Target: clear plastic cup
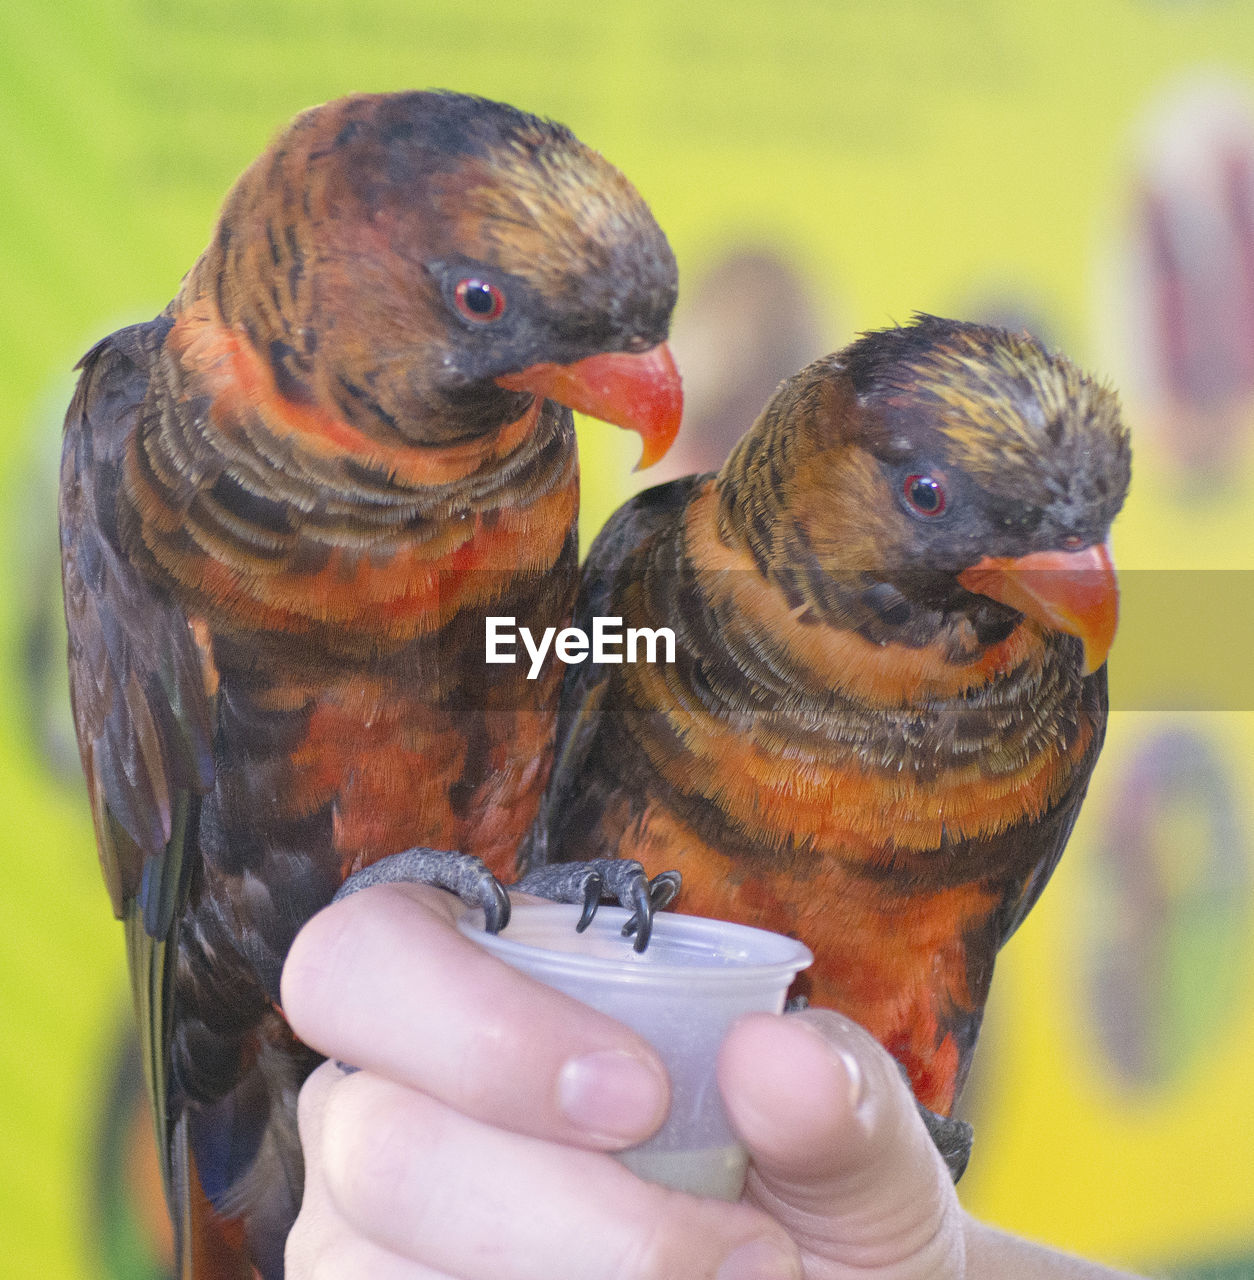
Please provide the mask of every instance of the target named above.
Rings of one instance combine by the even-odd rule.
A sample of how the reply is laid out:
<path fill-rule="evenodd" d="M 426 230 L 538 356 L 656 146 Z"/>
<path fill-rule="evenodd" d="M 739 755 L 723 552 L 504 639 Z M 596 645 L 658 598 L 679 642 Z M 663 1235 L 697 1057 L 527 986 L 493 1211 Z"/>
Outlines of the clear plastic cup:
<path fill-rule="evenodd" d="M 498 936 L 484 932 L 482 912 L 469 912 L 460 923 L 461 931 L 510 965 L 633 1028 L 656 1048 L 671 1078 L 671 1105 L 665 1124 L 650 1140 L 617 1156 L 640 1177 L 694 1194 L 735 1201 L 743 1189 L 747 1158 L 726 1117 L 714 1074 L 717 1051 L 732 1023 L 746 1012 L 782 1012 L 788 988 L 797 973 L 812 963 L 813 955 L 803 944 L 785 936 L 732 923 L 665 912 L 656 916 L 649 948 L 639 955 L 620 931 L 630 914 L 623 909 L 602 907 L 584 934 L 574 930 L 581 911 L 576 905 L 515 905 L 509 926 Z"/>

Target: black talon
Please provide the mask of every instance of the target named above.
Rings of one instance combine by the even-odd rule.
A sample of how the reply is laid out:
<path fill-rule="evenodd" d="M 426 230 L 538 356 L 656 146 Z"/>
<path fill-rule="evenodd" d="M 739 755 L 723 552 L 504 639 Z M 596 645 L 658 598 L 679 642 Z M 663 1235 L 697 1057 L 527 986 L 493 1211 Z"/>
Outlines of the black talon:
<path fill-rule="evenodd" d="M 652 931 L 654 915 L 672 902 L 679 891 L 681 880 L 679 872 L 667 871 L 648 881 L 640 864 L 629 860 L 598 859 L 585 863 L 546 865 L 529 870 L 513 888 L 566 903 L 581 904 L 583 909 L 577 929 L 582 932 L 591 923 L 601 900 L 613 898 L 633 912 L 621 932 L 624 937 L 635 935 L 634 949 L 641 953 L 648 945 Z"/>
<path fill-rule="evenodd" d="M 604 886 L 603 876 L 595 872 L 591 872 L 587 877 L 584 883 L 584 893 L 583 910 L 579 921 L 576 926 L 576 932 L 583 933 L 591 923 L 597 912 Z"/>
<path fill-rule="evenodd" d="M 633 883 L 631 890 L 634 913 L 623 927 L 621 936 L 628 937 L 637 934 L 634 946 L 637 952 L 644 952 L 651 938 L 653 918 L 657 912 L 665 909 L 676 898 L 681 885 L 681 874 L 675 871 L 668 871 L 658 875 L 644 885 L 639 881 Z M 642 917 L 644 921 L 643 928 L 638 925 Z"/>
<path fill-rule="evenodd" d="M 650 882 L 640 875 L 631 886 L 631 895 L 634 914 L 622 928 L 622 936 L 627 937 L 635 933 L 634 950 L 641 954 L 647 947 L 651 937 L 654 911 Z"/>
<path fill-rule="evenodd" d="M 659 874 L 650 881 L 650 897 L 654 912 L 663 910 L 671 904 L 678 895 L 682 882 L 681 874 L 677 871 L 668 871 Z"/>
<path fill-rule="evenodd" d="M 495 877 L 488 873 L 490 884 L 484 886 L 485 898 L 481 904 L 485 917 L 485 930 L 492 935 L 497 934 L 508 925 L 511 914 L 511 903 L 507 892 Z"/>
<path fill-rule="evenodd" d="M 630 938 L 640 927 L 641 915 L 645 920 L 645 932 L 650 932 L 653 927 L 653 902 L 646 899 L 649 894 L 649 883 L 641 876 L 637 876 L 631 883 L 626 892 L 631 896 L 632 912 L 621 930 L 623 938 Z M 644 951 L 637 941 L 636 951 Z M 621 902 L 621 906 L 627 906 L 626 902 Z"/>

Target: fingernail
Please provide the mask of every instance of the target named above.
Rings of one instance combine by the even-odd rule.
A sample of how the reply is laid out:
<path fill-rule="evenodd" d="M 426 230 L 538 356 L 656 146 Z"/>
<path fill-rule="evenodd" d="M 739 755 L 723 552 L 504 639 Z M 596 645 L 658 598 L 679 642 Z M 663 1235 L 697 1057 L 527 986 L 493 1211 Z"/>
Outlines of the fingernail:
<path fill-rule="evenodd" d="M 726 1258 L 717 1271 L 716 1280 L 800 1280 L 801 1271 L 798 1259 L 793 1251 L 786 1251 L 774 1241 L 759 1239 L 741 1246 Z"/>
<path fill-rule="evenodd" d="M 610 1050 L 596 1052 L 566 1063 L 558 1078 L 558 1104 L 565 1116 L 590 1135 L 611 1140 L 640 1140 L 653 1131 L 663 1119 L 667 1092 L 664 1076 L 648 1061 L 628 1052 Z"/>
<path fill-rule="evenodd" d="M 847 1097 L 851 1111 L 858 1112 L 864 1100 L 866 1091 L 864 1074 L 858 1059 L 852 1050 L 832 1044 L 831 1039 L 814 1026 L 800 1019 L 798 1023 L 823 1044 L 824 1051 L 833 1056 L 839 1061 L 847 1079 Z M 829 1018 L 829 1023 L 852 1034 L 855 1030 L 854 1025 L 841 1018 Z"/>
<path fill-rule="evenodd" d="M 864 1081 L 862 1069 L 853 1054 L 843 1049 L 836 1049 L 836 1055 L 839 1059 L 846 1074 L 848 1082 L 848 1097 L 851 1110 L 857 1113 L 863 1100 L 864 1092 Z"/>

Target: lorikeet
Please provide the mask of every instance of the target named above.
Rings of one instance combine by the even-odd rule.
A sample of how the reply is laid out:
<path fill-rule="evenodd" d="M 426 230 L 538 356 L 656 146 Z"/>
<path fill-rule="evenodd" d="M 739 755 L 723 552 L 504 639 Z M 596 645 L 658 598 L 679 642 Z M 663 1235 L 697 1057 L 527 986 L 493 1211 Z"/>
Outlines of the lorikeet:
<path fill-rule="evenodd" d="M 680 385 L 664 341 L 677 289 L 674 257 L 646 205 L 624 177 L 563 127 L 496 103 L 446 92 L 349 97 L 300 114 L 230 191 L 210 244 L 159 317 L 109 336 L 88 353 L 67 419 L 62 470 L 61 535 L 73 705 L 105 879 L 126 935 L 149 1084 L 186 1277 L 281 1276 L 284 1238 L 300 1202 L 302 1170 L 293 1114 L 297 1089 L 317 1059 L 293 1039 L 276 1007 L 281 967 L 294 933 L 354 872 L 417 845 L 456 853 L 416 856 L 431 878 L 490 906 L 504 896 L 485 869 L 508 876 L 549 772 L 560 676 L 483 662 L 484 615 L 511 614 L 537 632 L 568 620 L 577 582 L 577 471 L 571 407 L 640 430 L 651 462 L 678 430 Z"/>
<path fill-rule="evenodd" d="M 816 954 L 808 995 L 863 1022 L 899 1060 L 925 1108 L 947 1117 L 968 1071 L 997 952 L 1037 899 L 1068 839 L 1102 743 L 1107 715 L 1106 654 L 1114 635 L 1118 591 L 1105 540 L 1129 484 L 1130 454 L 1115 395 L 1027 336 L 921 315 L 910 325 L 874 332 L 786 380 L 717 475 L 691 476 L 641 493 L 616 513 L 591 548 L 576 608 L 576 625 L 591 631 L 594 616 L 621 617 L 621 629 L 670 627 L 677 637 L 675 662 L 590 663 L 567 670 L 556 761 L 528 856 L 532 862 L 618 855 L 683 874 L 682 910 L 769 927 L 802 938 Z"/>

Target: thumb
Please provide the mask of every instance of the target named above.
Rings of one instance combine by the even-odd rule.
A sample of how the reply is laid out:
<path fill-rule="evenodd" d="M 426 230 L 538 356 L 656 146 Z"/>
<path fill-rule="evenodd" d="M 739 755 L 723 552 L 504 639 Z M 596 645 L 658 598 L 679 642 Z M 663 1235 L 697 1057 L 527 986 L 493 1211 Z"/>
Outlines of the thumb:
<path fill-rule="evenodd" d="M 746 1196 L 778 1221 L 802 1249 L 807 1280 L 835 1280 L 856 1275 L 861 1280 L 946 1280 L 962 1276 L 964 1268 L 962 1215 L 950 1176 L 920 1120 L 913 1099 L 892 1058 L 867 1032 L 834 1011 L 812 1010 L 792 1016 L 751 1015 L 738 1023 L 724 1044 L 719 1063 L 719 1080 L 730 1118 L 749 1149 L 752 1163 Z"/>

